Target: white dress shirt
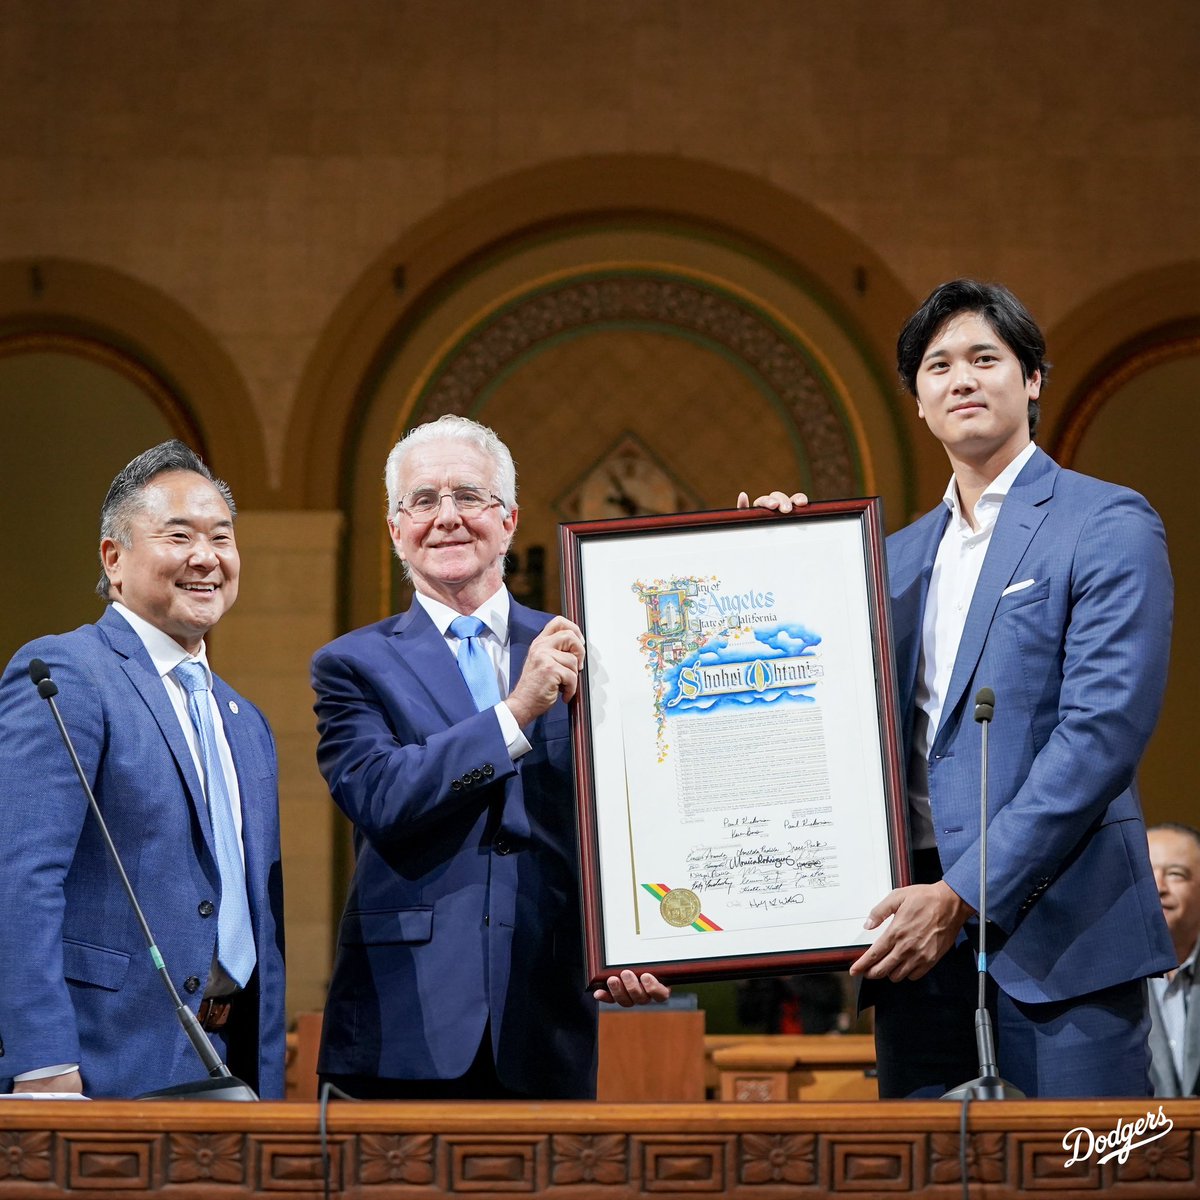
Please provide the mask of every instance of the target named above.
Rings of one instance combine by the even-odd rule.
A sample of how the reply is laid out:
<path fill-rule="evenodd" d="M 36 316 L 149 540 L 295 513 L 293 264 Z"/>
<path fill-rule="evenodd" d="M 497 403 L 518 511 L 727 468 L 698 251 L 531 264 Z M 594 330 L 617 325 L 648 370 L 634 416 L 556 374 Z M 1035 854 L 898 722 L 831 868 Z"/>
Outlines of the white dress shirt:
<path fill-rule="evenodd" d="M 935 559 L 924 613 L 916 695 L 917 708 L 908 777 L 910 831 L 914 850 L 936 848 L 929 795 L 928 758 L 939 725 L 963 630 L 1001 506 L 1013 483 L 1036 450 L 1031 442 L 984 490 L 974 508 L 975 529 L 971 528 L 961 508 L 956 481 L 952 476 L 942 500 L 951 513 Z"/>
<path fill-rule="evenodd" d="M 506 697 L 510 690 L 510 597 L 506 587 L 502 587 L 471 614 L 483 622 L 486 628 L 480 635 L 480 639 L 495 669 L 500 697 Z M 452 621 L 463 614 L 420 592 L 415 592 L 415 598 L 425 610 L 456 658 L 461 639 L 451 633 L 449 627 Z M 514 762 L 532 748 L 510 710 L 503 700 L 493 707 L 510 756 Z"/>

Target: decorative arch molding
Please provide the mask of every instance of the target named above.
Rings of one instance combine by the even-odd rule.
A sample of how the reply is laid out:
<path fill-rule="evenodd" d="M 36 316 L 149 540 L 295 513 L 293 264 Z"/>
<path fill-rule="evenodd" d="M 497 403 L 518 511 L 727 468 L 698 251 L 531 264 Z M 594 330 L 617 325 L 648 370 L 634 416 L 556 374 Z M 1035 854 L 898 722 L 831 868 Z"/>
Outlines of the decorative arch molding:
<path fill-rule="evenodd" d="M 105 341 L 78 333 L 59 331 L 35 331 L 0 334 L 0 359 L 17 355 L 47 353 L 67 355 L 92 362 L 128 379 L 149 399 L 170 427 L 174 435 L 190 445 L 207 460 L 208 454 L 205 442 L 186 405 L 164 379 L 138 359 L 134 358 Z"/>
<path fill-rule="evenodd" d="M 1117 348 L 1084 379 L 1070 400 L 1057 427 L 1051 454 L 1061 465 L 1071 467 L 1089 428 L 1108 402 L 1132 380 L 1149 369 L 1181 358 L 1200 357 L 1200 316 L 1191 320 L 1178 322 L 1151 330 Z"/>
<path fill-rule="evenodd" d="M 388 434 L 373 422 L 370 410 L 381 377 L 428 316 L 474 276 L 518 249 L 587 230 L 682 230 L 758 262 L 805 290 L 853 345 L 887 411 L 886 422 L 899 464 L 887 486 L 906 495 L 895 511 L 907 513 L 916 418 L 897 398 L 889 370 L 895 332 L 914 303 L 911 295 L 871 249 L 815 207 L 757 177 L 709 164 L 669 156 L 595 156 L 545 164 L 487 183 L 458 198 L 414 226 L 371 266 L 335 311 L 303 373 L 286 442 L 284 491 L 298 504 L 314 507 L 352 506 L 351 497 L 338 493 L 338 481 L 351 479 L 362 438 L 376 436 L 370 452 L 381 460 Z"/>
<path fill-rule="evenodd" d="M 1064 465 L 1070 466 L 1087 428 L 1106 403 L 1127 382 L 1152 366 L 1197 352 L 1193 340 L 1200 331 L 1200 261 L 1190 261 L 1139 273 L 1120 281 L 1086 300 L 1047 333 L 1054 364 L 1051 386 L 1042 401 L 1051 435 L 1048 439 L 1052 454 Z"/>
<path fill-rule="evenodd" d="M 633 270 L 580 275 L 538 288 L 490 314 L 435 366 L 405 424 L 414 425 L 446 413 L 468 414 L 480 407 L 496 384 L 545 345 L 594 330 L 610 328 L 655 329 L 710 345 L 738 363 L 805 433 L 801 454 L 811 473 L 814 495 L 849 495 L 863 488 L 861 463 L 851 424 L 831 387 L 794 337 L 749 300 L 674 272 Z"/>
<path fill-rule="evenodd" d="M 52 259 L 11 260 L 0 264 L 0 354 L 54 351 L 75 355 L 108 367 L 138 384 L 181 438 L 194 444 L 218 473 L 229 479 L 244 509 L 271 507 L 265 449 L 247 387 L 233 363 L 210 332 L 166 294 L 110 268 L 75 261 Z"/>

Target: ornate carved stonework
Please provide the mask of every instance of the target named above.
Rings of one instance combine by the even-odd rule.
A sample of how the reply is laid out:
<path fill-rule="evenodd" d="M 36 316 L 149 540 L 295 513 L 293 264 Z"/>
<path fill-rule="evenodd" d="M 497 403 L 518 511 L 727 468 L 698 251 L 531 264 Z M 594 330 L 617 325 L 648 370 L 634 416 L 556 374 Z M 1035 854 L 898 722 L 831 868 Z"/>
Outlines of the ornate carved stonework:
<path fill-rule="evenodd" d="M 742 362 L 778 400 L 793 420 L 806 449 L 813 480 L 813 495 L 821 498 L 854 495 L 861 490 L 852 440 L 835 400 L 816 378 L 800 345 L 749 303 L 690 279 L 632 272 L 565 282 L 518 301 L 478 326 L 435 370 L 411 418 L 414 425 L 447 413 L 468 414 L 478 399 L 516 361 L 550 339 L 591 326 L 611 326 L 631 323 L 679 331 L 716 344 Z"/>

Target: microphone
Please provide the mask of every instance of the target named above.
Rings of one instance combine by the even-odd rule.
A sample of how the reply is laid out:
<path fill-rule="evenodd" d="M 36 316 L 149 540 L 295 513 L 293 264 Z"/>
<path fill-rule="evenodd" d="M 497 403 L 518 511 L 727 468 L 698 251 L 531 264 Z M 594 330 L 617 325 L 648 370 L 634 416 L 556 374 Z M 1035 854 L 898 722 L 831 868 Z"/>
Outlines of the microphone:
<path fill-rule="evenodd" d="M 989 725 L 994 716 L 995 694 L 991 688 L 983 687 L 976 693 L 974 718 L 981 728 L 980 891 L 979 922 L 978 990 L 975 1031 L 980 1076 L 945 1093 L 942 1099 L 963 1100 L 1024 1099 L 1024 1093 L 1000 1077 L 995 1059 L 994 1036 L 990 1013 L 986 1005 L 987 956 L 986 952 L 987 870 L 987 845 L 988 745 Z"/>
<path fill-rule="evenodd" d="M 142 1099 L 158 1098 L 257 1101 L 258 1097 L 247 1084 L 233 1076 L 221 1059 L 195 1015 L 181 1000 L 167 970 L 121 860 L 54 699 L 59 690 L 45 661 L 35 658 L 30 661 L 28 672 L 42 699 L 47 701 L 63 741 L 102 835 L 106 846 L 143 933 L 152 962 L 174 1005 L 177 1018 L 209 1074 L 210 1078 L 163 1089 L 137 1098 Z"/>

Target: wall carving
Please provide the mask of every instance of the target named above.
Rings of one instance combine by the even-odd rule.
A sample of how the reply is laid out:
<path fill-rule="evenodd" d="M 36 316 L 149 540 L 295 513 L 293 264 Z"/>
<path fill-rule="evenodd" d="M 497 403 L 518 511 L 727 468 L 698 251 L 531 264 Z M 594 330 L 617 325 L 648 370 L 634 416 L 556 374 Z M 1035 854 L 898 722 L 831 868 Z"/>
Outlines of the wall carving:
<path fill-rule="evenodd" d="M 816 376 L 800 345 L 750 304 L 730 294 L 703 286 L 699 281 L 638 271 L 568 281 L 536 292 L 489 316 L 441 362 L 426 385 L 412 416 L 412 426 L 448 413 L 471 415 L 490 387 L 540 344 L 594 327 L 610 327 L 628 324 L 676 331 L 718 346 L 745 366 L 777 399 L 799 431 L 811 466 L 814 496 L 831 497 L 858 494 L 862 487 L 854 445 L 834 395 Z"/>

